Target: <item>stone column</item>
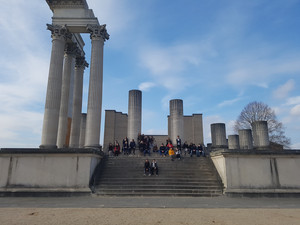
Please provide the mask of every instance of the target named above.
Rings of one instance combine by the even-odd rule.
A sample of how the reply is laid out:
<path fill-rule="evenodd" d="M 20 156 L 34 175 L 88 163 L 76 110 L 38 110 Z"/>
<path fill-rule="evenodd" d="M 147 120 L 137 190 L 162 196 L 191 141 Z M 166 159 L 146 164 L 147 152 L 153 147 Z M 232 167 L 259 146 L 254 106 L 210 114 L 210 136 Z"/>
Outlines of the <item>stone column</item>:
<path fill-rule="evenodd" d="M 253 138 L 254 148 L 259 149 L 266 149 L 268 148 L 270 144 L 269 140 L 268 127 L 267 121 L 256 121 L 251 124 L 252 128 Z"/>
<path fill-rule="evenodd" d="M 86 113 L 82 113 L 81 115 L 80 130 L 79 144 L 79 148 L 83 148 L 85 144 L 85 140 L 86 126 L 86 121 L 87 115 Z"/>
<path fill-rule="evenodd" d="M 228 138 L 228 149 L 240 149 L 239 142 L 239 135 L 229 135 Z"/>
<path fill-rule="evenodd" d="M 184 132 L 183 105 L 183 101 L 180 99 L 172 99 L 174 100 L 170 100 L 170 128 L 171 134 L 169 134 L 170 138 L 172 141 L 173 145 L 175 144 L 176 146 L 176 140 L 177 136 L 181 136 L 180 137 L 183 142 L 184 138 Z"/>
<path fill-rule="evenodd" d="M 85 57 L 77 57 L 76 60 L 75 72 L 74 81 L 73 103 L 73 113 L 71 125 L 70 146 L 70 147 L 74 148 L 78 148 L 79 147 L 80 135 L 80 127 L 82 115 L 81 116 L 82 106 L 82 100 L 83 82 L 83 78 L 84 70 L 88 65 L 86 61 L 85 62 Z"/>
<path fill-rule="evenodd" d="M 253 141 L 252 136 L 251 129 L 243 129 L 238 131 L 239 135 L 240 150 L 241 149 L 253 149 Z"/>
<path fill-rule="evenodd" d="M 142 110 L 142 92 L 139 90 L 130 90 L 129 92 L 128 105 L 128 128 L 127 135 L 129 140 L 134 139 L 136 142 L 139 133 L 141 133 Z"/>
<path fill-rule="evenodd" d="M 50 63 L 48 81 L 46 97 L 45 109 L 43 122 L 42 137 L 40 148 L 56 148 L 58 125 L 60 107 L 61 93 L 62 80 L 63 62 L 64 52 L 66 40 L 67 30 L 66 28 L 58 25 L 51 25 L 47 24 L 48 29 L 52 32 L 52 47 Z"/>
<path fill-rule="evenodd" d="M 74 75 L 73 71 L 75 66 L 75 61 L 76 51 L 78 50 L 76 44 L 70 43 L 69 42 L 66 46 L 64 58 L 64 62 L 62 80 L 62 86 L 60 107 L 59 118 L 58 132 L 57 139 L 57 147 L 60 148 L 68 147 L 66 144 L 67 137 L 68 123 L 68 111 L 70 95 L 70 83 L 72 74 Z"/>
<path fill-rule="evenodd" d="M 100 26 L 88 26 L 87 29 L 91 34 L 91 40 L 92 46 L 90 72 L 89 88 L 88 101 L 87 115 L 86 128 L 85 147 L 89 148 L 99 148 L 101 118 L 102 102 L 102 96 L 103 74 L 103 51 L 104 41 L 109 38 L 104 24 Z"/>
<path fill-rule="evenodd" d="M 216 124 L 211 124 L 211 134 L 212 144 L 212 148 L 226 148 L 228 147 L 226 137 L 226 131 L 225 124 L 223 123 L 214 123 Z"/>

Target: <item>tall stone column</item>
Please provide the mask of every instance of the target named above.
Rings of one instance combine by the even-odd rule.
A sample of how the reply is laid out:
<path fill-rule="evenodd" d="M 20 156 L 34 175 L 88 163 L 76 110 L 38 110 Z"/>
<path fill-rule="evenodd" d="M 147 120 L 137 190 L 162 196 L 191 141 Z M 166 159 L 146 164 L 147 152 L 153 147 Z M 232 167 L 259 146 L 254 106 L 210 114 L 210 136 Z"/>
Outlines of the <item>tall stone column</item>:
<path fill-rule="evenodd" d="M 253 140 L 252 136 L 251 129 L 243 129 L 238 131 L 239 135 L 240 150 L 241 149 L 253 149 Z"/>
<path fill-rule="evenodd" d="M 103 74 L 103 51 L 104 41 L 110 37 L 107 33 L 105 25 L 100 26 L 88 26 L 87 28 L 91 33 L 91 40 L 92 46 L 90 72 L 89 88 L 88 101 L 87 115 L 86 128 L 85 147 L 90 148 L 94 147 L 99 148 L 101 118 L 102 102 L 102 96 Z"/>
<path fill-rule="evenodd" d="M 268 148 L 270 144 L 269 140 L 268 127 L 267 121 L 256 121 L 251 124 L 252 128 L 253 138 L 254 148 L 259 149 L 264 149 Z"/>
<path fill-rule="evenodd" d="M 139 133 L 141 133 L 141 129 L 142 109 L 142 92 L 139 90 L 130 90 L 129 92 L 128 105 L 128 129 L 127 133 L 129 140 L 134 139 L 136 142 Z"/>
<path fill-rule="evenodd" d="M 212 148 L 227 148 L 228 146 L 226 138 L 226 131 L 225 124 L 223 123 L 214 123 L 216 124 L 211 124 L 211 134 L 212 144 Z"/>
<path fill-rule="evenodd" d="M 76 44 L 70 43 L 69 42 L 66 46 L 64 58 L 64 62 L 62 80 L 62 86 L 60 107 L 59 118 L 58 132 L 57 139 L 57 147 L 60 148 L 67 147 L 66 144 L 67 137 L 68 123 L 68 116 L 70 93 L 70 88 L 71 76 L 75 74 L 73 72 L 75 65 L 75 59 L 76 53 L 78 50 Z"/>
<path fill-rule="evenodd" d="M 75 72 L 74 81 L 73 105 L 73 113 L 71 125 L 71 129 L 70 142 L 69 146 L 73 148 L 78 148 L 79 146 L 81 117 L 82 105 L 82 100 L 83 82 L 83 78 L 84 70 L 88 65 L 86 61 L 85 62 L 85 57 L 77 57 L 76 60 Z"/>
<path fill-rule="evenodd" d="M 183 101 L 180 99 L 172 99 L 174 100 L 170 100 L 170 124 L 170 131 L 171 131 L 169 135 L 171 140 L 173 144 L 176 144 L 176 140 L 177 136 L 181 136 L 180 137 L 183 142 L 184 138 L 184 128 L 183 109 Z"/>
<path fill-rule="evenodd" d="M 48 29 L 52 32 L 52 47 L 50 63 L 48 81 L 46 97 L 45 109 L 43 122 L 42 137 L 40 148 L 56 148 L 59 114 L 60 109 L 61 91 L 62 81 L 63 61 L 65 45 L 66 41 L 67 29 L 64 27 L 57 25 L 53 25 L 47 24 Z"/>
<path fill-rule="evenodd" d="M 86 113 L 82 113 L 81 116 L 80 131 L 79 144 L 79 148 L 83 148 L 85 144 L 85 140 L 86 126 L 86 121 L 87 115 Z"/>

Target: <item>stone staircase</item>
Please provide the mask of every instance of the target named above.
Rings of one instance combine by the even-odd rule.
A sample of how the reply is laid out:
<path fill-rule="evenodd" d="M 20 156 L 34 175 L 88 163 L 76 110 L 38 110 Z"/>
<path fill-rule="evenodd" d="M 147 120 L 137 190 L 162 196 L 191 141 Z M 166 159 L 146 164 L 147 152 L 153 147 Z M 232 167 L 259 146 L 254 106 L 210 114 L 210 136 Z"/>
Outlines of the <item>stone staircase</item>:
<path fill-rule="evenodd" d="M 103 196 L 161 196 L 210 197 L 222 195 L 223 185 L 215 168 L 210 158 L 206 157 L 185 157 L 180 160 L 175 159 L 173 162 L 169 157 L 162 158 L 156 155 L 149 157 L 127 156 L 109 157 L 105 157 L 101 164 L 97 169 L 92 190 L 96 195 Z M 147 157 L 151 161 L 154 157 L 158 163 L 159 171 L 159 176 L 144 176 L 144 162 Z"/>

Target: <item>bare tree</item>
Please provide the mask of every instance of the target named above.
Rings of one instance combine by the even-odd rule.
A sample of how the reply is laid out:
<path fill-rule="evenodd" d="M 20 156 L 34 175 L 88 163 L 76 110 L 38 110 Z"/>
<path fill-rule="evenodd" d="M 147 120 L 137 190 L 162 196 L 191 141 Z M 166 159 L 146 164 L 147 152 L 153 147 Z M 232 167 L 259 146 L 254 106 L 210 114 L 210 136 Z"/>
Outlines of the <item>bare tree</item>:
<path fill-rule="evenodd" d="M 267 104 L 260 102 L 258 102 L 254 101 L 245 106 L 234 125 L 234 129 L 237 133 L 239 129 L 251 129 L 251 123 L 255 122 L 256 121 L 267 121 L 268 123 L 269 135 L 270 141 L 284 146 L 286 148 L 290 148 L 290 143 L 291 143 L 290 139 L 285 136 L 284 128 L 282 123 L 278 121 L 277 120 L 274 110 L 271 109 Z"/>

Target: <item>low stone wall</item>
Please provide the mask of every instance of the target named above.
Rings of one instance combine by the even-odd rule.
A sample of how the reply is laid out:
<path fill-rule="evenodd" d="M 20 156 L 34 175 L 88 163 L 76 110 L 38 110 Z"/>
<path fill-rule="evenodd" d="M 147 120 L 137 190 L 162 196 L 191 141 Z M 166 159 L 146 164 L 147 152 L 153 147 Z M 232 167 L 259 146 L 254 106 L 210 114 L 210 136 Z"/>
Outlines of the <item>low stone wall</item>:
<path fill-rule="evenodd" d="M 102 159 L 103 155 L 101 151 L 94 149 L 58 149 L 54 150 L 40 149 L 0 149 L 0 195 L 2 196 L 35 195 L 50 196 L 51 194 L 56 195 L 87 194 L 91 193 L 89 185 L 96 167 Z"/>
<path fill-rule="evenodd" d="M 223 182 L 225 188 L 224 192 L 226 195 L 233 196 L 237 195 L 240 196 L 300 196 L 300 151 L 267 151 L 225 150 L 220 150 L 211 153 L 212 160 Z"/>

